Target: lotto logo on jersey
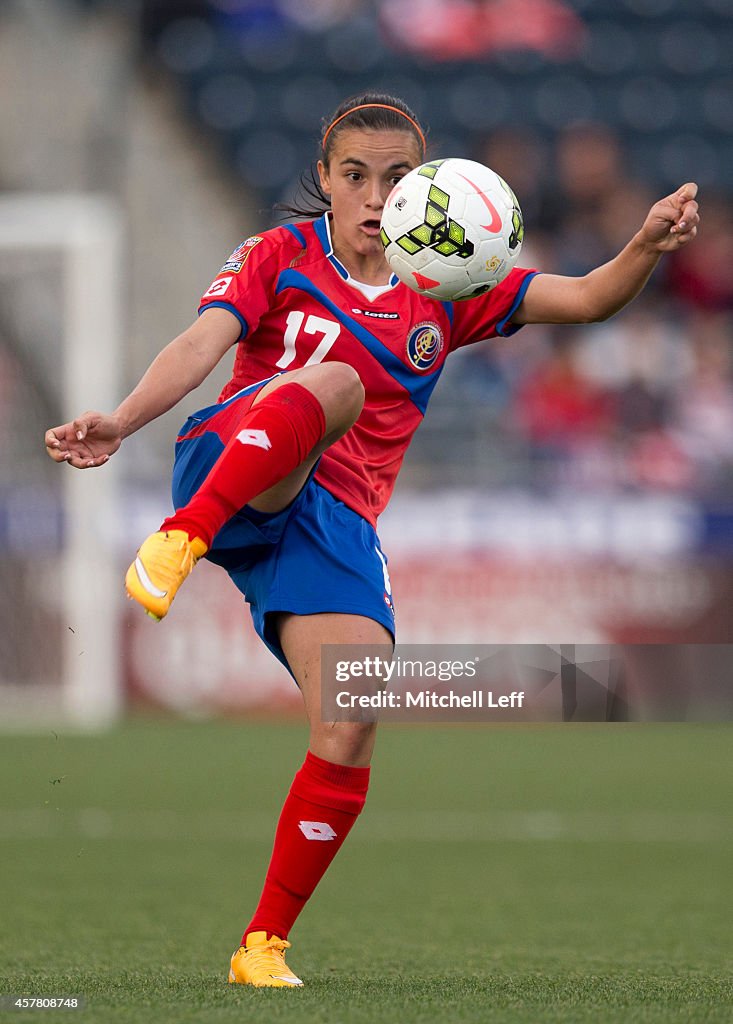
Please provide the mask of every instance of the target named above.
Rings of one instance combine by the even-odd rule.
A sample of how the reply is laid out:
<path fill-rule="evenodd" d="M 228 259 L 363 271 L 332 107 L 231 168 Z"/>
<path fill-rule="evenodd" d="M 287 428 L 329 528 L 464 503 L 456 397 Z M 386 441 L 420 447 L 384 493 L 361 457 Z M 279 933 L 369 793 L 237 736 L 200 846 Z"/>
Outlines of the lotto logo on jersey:
<path fill-rule="evenodd" d="M 231 275 L 230 276 L 222 277 L 216 279 L 205 293 L 203 298 L 210 297 L 222 296 L 227 290 L 233 279 Z"/>
<path fill-rule="evenodd" d="M 352 307 L 352 312 L 353 314 L 375 319 L 390 320 L 395 320 L 400 319 L 400 314 L 397 312 L 377 312 L 356 307 Z"/>
<path fill-rule="evenodd" d="M 262 236 L 251 236 L 240 244 L 229 257 L 221 269 L 220 273 L 239 273 L 244 265 L 250 253 L 262 240 Z"/>
<path fill-rule="evenodd" d="M 433 367 L 443 348 L 443 334 L 438 324 L 431 322 L 425 322 L 417 325 L 410 330 L 407 340 L 407 356 L 413 368 L 420 372 L 425 372 Z"/>

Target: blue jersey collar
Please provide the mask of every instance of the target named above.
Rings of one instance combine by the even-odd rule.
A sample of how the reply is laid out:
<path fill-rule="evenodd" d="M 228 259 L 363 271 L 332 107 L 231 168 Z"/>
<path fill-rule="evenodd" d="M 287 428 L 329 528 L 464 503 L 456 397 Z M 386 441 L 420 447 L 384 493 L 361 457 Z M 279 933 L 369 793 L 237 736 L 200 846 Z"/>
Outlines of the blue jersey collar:
<path fill-rule="evenodd" d="M 322 217 L 312 223 L 319 242 L 323 248 L 324 254 L 342 279 L 360 290 L 360 282 L 356 281 L 341 262 L 334 254 L 330 229 L 330 212 L 326 212 Z M 392 274 L 389 283 L 389 287 L 395 287 L 399 282 L 397 275 Z"/>

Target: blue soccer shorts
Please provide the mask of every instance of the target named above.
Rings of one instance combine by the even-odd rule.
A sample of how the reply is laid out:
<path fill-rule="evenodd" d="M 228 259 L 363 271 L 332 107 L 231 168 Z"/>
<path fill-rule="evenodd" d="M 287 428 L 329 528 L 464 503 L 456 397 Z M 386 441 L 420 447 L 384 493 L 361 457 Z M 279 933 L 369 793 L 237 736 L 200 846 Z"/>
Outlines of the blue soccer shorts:
<path fill-rule="evenodd" d="M 275 628 L 276 613 L 287 612 L 303 615 L 334 612 L 362 615 L 383 624 L 394 639 L 395 621 L 387 561 L 373 526 L 320 485 L 312 474 L 291 505 L 276 513 L 264 513 L 245 505 L 218 533 L 205 557 L 226 570 L 249 604 L 255 629 L 271 652 L 290 670 Z M 174 507 L 186 505 L 205 478 L 265 380 L 244 389 L 223 403 L 210 406 L 192 415 L 184 424 L 176 444 L 172 486 Z"/>

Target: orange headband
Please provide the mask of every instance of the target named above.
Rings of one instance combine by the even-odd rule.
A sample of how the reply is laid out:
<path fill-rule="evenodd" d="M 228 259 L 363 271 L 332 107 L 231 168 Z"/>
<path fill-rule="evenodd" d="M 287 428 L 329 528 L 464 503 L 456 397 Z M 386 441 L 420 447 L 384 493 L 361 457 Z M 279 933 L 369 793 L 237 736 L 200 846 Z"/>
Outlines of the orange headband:
<path fill-rule="evenodd" d="M 369 108 L 379 108 L 392 111 L 404 117 L 413 127 L 417 133 L 422 143 L 423 153 L 426 149 L 426 141 L 423 133 L 416 121 L 403 111 L 396 107 L 379 103 L 368 103 L 355 106 L 339 116 L 330 124 L 323 137 L 322 145 L 324 149 L 329 135 L 332 130 L 339 122 L 352 113 L 359 110 Z"/>

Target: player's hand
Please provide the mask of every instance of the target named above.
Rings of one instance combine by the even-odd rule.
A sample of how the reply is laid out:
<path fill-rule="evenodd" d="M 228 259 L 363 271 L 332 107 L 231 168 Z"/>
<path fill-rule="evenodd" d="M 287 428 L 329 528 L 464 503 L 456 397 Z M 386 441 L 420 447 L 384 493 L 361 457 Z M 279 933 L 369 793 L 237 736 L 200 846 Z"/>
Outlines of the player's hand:
<path fill-rule="evenodd" d="M 122 439 L 120 427 L 115 417 L 92 411 L 85 413 L 71 422 L 49 429 L 45 435 L 45 444 L 48 455 L 55 461 L 60 463 L 65 462 L 77 469 L 95 468 L 105 464 L 120 446 Z"/>
<path fill-rule="evenodd" d="M 698 189 L 695 183 L 689 182 L 680 187 L 676 192 L 657 202 L 651 209 L 641 229 L 641 235 L 644 242 L 659 252 L 674 252 L 696 237 L 699 221 L 698 205 L 695 201 Z"/>

